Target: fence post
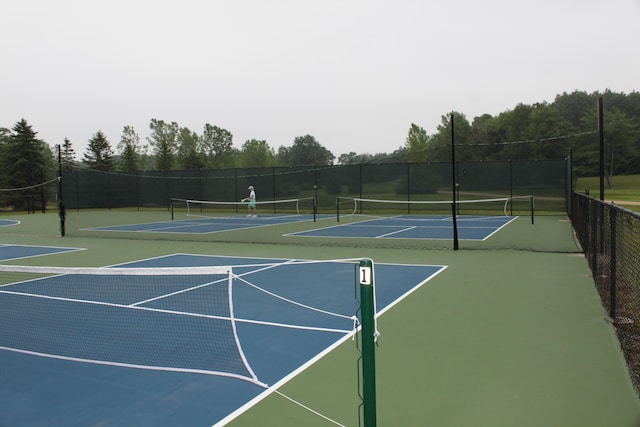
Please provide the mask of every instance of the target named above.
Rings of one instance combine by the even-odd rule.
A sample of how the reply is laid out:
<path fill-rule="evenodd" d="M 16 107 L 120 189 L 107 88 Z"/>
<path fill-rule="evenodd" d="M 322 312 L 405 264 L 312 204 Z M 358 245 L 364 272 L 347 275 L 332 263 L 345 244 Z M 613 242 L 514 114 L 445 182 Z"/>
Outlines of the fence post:
<path fill-rule="evenodd" d="M 110 179 L 110 175 L 109 171 L 106 172 L 107 182 L 107 209 L 110 210 L 111 208 L 111 190 Z"/>
<path fill-rule="evenodd" d="M 360 164 L 358 165 L 359 171 L 359 197 L 362 198 L 363 198 L 363 191 L 362 172 L 362 164 Z"/>
<path fill-rule="evenodd" d="M 410 201 L 411 199 L 411 180 L 410 178 L 411 174 L 411 170 L 410 163 L 406 163 L 406 167 L 407 185 L 407 200 Z M 410 213 L 410 203 L 407 204 L 408 209 L 408 213 Z"/>
<path fill-rule="evenodd" d="M 616 236 L 616 218 L 617 214 L 616 209 L 611 209 L 610 214 L 610 242 L 611 246 L 610 261 L 610 309 L 610 317 L 615 323 L 616 315 L 616 306 L 617 302 L 616 297 Z"/>
<path fill-rule="evenodd" d="M 276 167 L 274 166 L 273 165 L 271 169 L 272 177 L 272 186 L 273 198 L 274 202 L 277 198 L 276 183 Z"/>
<path fill-rule="evenodd" d="M 80 207 L 80 201 L 79 182 L 79 173 L 78 171 L 74 171 L 75 177 L 75 182 L 76 202 L 76 209 L 79 213 Z"/>
<path fill-rule="evenodd" d="M 590 264 L 592 269 L 594 280 L 597 280 L 598 272 L 598 267 L 597 263 L 599 251 L 599 237 L 600 233 L 598 228 L 599 220 L 598 216 L 599 212 L 598 206 L 593 199 L 589 199 L 588 203 L 589 205 L 589 218 L 591 222 L 589 229 L 590 242 L 589 246 L 590 250 Z"/>

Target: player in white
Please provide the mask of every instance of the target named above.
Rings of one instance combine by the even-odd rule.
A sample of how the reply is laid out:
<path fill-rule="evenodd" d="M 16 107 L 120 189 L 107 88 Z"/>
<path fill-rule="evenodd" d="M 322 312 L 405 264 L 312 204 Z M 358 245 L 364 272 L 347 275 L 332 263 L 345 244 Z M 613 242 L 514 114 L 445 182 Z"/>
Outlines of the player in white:
<path fill-rule="evenodd" d="M 247 217 L 257 217 L 256 196 L 255 191 L 253 186 L 249 186 L 248 188 L 249 192 L 249 196 L 246 198 L 242 199 L 243 202 L 249 202 L 248 205 L 248 213 Z"/>

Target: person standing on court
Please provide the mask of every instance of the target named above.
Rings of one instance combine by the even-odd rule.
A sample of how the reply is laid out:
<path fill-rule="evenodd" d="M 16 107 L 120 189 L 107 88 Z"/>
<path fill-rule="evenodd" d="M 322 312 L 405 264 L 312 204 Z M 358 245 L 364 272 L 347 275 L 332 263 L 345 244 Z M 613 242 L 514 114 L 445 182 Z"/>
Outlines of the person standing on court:
<path fill-rule="evenodd" d="M 248 202 L 248 213 L 247 217 L 257 217 L 256 196 L 255 191 L 253 186 L 248 186 L 249 194 L 247 198 L 242 199 L 243 202 Z"/>

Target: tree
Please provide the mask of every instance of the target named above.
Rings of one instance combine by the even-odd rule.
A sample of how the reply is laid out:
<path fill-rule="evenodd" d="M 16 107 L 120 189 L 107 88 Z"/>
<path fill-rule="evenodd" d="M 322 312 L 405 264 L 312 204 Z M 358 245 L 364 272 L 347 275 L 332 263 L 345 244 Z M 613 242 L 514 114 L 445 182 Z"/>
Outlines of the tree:
<path fill-rule="evenodd" d="M 606 134 L 608 145 L 607 150 L 609 165 L 608 170 L 609 182 L 614 174 L 630 174 L 638 171 L 637 159 L 639 158 L 638 153 L 638 141 L 640 141 L 640 133 L 638 127 L 634 124 L 632 119 L 622 110 L 614 109 L 608 113 Z"/>
<path fill-rule="evenodd" d="M 457 161 L 465 161 L 482 160 L 481 155 L 475 140 L 474 139 L 471 125 L 464 114 L 457 112 L 453 112 L 444 118 L 443 116 L 442 128 L 439 127 L 439 131 L 444 131 L 443 138 L 444 141 L 448 140 L 451 141 L 451 117 L 453 116 L 454 133 L 455 141 L 454 140 L 456 152 L 455 155 Z"/>
<path fill-rule="evenodd" d="M 286 166 L 290 165 L 289 158 L 290 147 L 283 146 L 279 146 L 277 152 L 276 157 L 276 161 L 277 165 L 282 166 Z"/>
<path fill-rule="evenodd" d="M 359 163 L 358 160 L 361 157 L 355 152 L 351 152 L 347 153 L 339 154 L 337 162 L 340 165 L 350 165 Z"/>
<path fill-rule="evenodd" d="M 469 160 L 474 154 L 476 147 L 471 147 L 474 143 L 471 126 L 466 118 L 462 113 L 454 112 L 441 117 L 441 123 L 437 128 L 437 133 L 428 139 L 426 159 L 419 161 L 451 162 L 451 118 L 453 115 L 454 121 L 456 159 L 457 161 Z M 410 161 L 415 161 L 411 158 Z"/>
<path fill-rule="evenodd" d="M 16 208 L 22 209 L 27 205 L 27 198 L 40 198 L 44 209 L 47 196 L 43 187 L 39 185 L 44 183 L 52 176 L 53 164 L 53 159 L 50 148 L 44 141 L 38 139 L 35 132 L 25 119 L 21 119 L 12 129 L 13 133 L 2 132 L 2 159 L 5 182 L 7 187 L 25 189 L 18 192 L 12 192 L 10 203 Z"/>
<path fill-rule="evenodd" d="M 213 126 L 207 123 L 204 128 L 201 142 L 203 149 L 207 157 L 207 166 L 210 167 L 217 168 L 232 167 L 234 158 L 233 153 L 233 135 L 227 130 L 217 126 Z"/>
<path fill-rule="evenodd" d="M 84 155 L 83 162 L 88 165 L 92 169 L 102 171 L 109 171 L 113 170 L 114 162 L 114 154 L 110 143 L 102 131 L 98 130 L 89 141 L 86 151 Z"/>
<path fill-rule="evenodd" d="M 570 122 L 563 117 L 559 109 L 553 104 L 541 103 L 530 105 L 518 104 L 514 110 L 506 111 L 495 117 L 484 115 L 474 119 L 471 130 L 473 143 L 478 147 L 474 156 L 469 156 L 464 159 L 472 160 L 501 160 L 524 159 L 552 159 L 565 157 L 569 151 L 575 129 Z M 456 121 L 456 140 L 458 140 L 458 127 Z M 461 153 L 465 151 L 458 149 Z"/>
<path fill-rule="evenodd" d="M 530 113 L 529 124 L 525 137 L 526 140 L 537 141 L 531 143 L 530 158 L 539 159 L 563 158 L 567 156 L 569 152 L 569 140 L 568 135 L 572 134 L 573 130 L 573 126 L 559 114 L 559 110 L 555 107 L 546 103 L 534 104 Z"/>
<path fill-rule="evenodd" d="M 314 165 L 319 166 L 332 165 L 335 157 L 329 150 L 324 147 L 311 135 L 307 135 L 294 138 L 294 144 L 288 149 L 286 154 L 287 160 L 290 166 L 310 166 Z"/>
<path fill-rule="evenodd" d="M 390 162 L 406 162 L 407 160 L 407 152 L 406 147 L 402 146 L 392 152 L 388 158 L 389 163 Z"/>
<path fill-rule="evenodd" d="M 406 140 L 405 145 L 407 156 L 407 160 L 410 162 L 424 162 L 428 160 L 429 138 L 425 129 L 413 123 L 411 123 Z"/>
<path fill-rule="evenodd" d="M 604 124 L 604 152 L 605 172 L 608 185 L 611 185 L 612 175 L 617 174 L 630 174 L 640 172 L 638 161 L 640 157 L 640 148 L 638 144 L 640 140 L 640 130 L 631 117 L 621 110 L 614 108 L 603 113 Z M 584 144 L 578 147 L 576 156 L 581 162 L 582 167 L 579 171 L 582 176 L 599 174 L 599 139 L 594 135 L 584 140 Z M 594 111 L 585 115 L 584 119 L 586 126 L 597 127 L 597 116 Z"/>
<path fill-rule="evenodd" d="M 205 167 L 205 160 L 204 155 L 200 150 L 200 137 L 194 132 L 185 127 L 179 129 L 177 140 L 178 149 L 177 150 L 177 154 L 178 164 L 181 169 L 188 170 L 198 170 Z"/>
<path fill-rule="evenodd" d="M 390 153 L 377 153 L 373 155 L 364 155 L 367 157 L 365 161 L 368 163 L 405 163 L 407 160 L 407 150 L 406 146 L 402 146 Z"/>
<path fill-rule="evenodd" d="M 71 142 L 66 136 L 60 149 L 61 165 L 62 169 L 66 171 L 72 170 L 73 166 L 75 162 L 75 151 L 72 146 Z"/>
<path fill-rule="evenodd" d="M 384 153 L 384 152 L 373 154 L 366 153 L 358 154 L 354 152 L 344 153 L 339 156 L 337 162 L 338 165 L 352 165 L 370 163 L 368 164 L 395 163 L 403 163 L 407 161 L 407 149 L 406 145 L 395 150 L 391 153 Z"/>
<path fill-rule="evenodd" d="M 275 163 L 275 155 L 274 151 L 265 140 L 250 139 L 244 143 L 240 152 L 240 165 L 245 168 L 250 167 L 260 167 L 273 166 Z"/>
<path fill-rule="evenodd" d="M 4 160 L 6 157 L 5 151 L 11 140 L 12 135 L 10 130 L 4 127 L 0 127 L 0 159 L 2 160 L 0 164 L 0 186 L 3 188 L 10 187 L 7 183 L 7 178 L 8 176 Z"/>
<path fill-rule="evenodd" d="M 560 115 L 572 125 L 574 129 L 581 130 L 584 123 L 582 119 L 588 111 L 595 111 L 597 99 L 598 98 L 583 91 L 575 91 L 569 94 L 565 92 L 556 96 L 553 105 L 556 108 Z"/>
<path fill-rule="evenodd" d="M 125 126 L 119 143 L 118 144 L 117 148 L 120 154 L 120 157 L 118 166 L 121 171 L 136 171 L 140 169 L 140 138 L 132 126 Z"/>
<path fill-rule="evenodd" d="M 481 160 L 509 160 L 503 156 L 504 145 L 501 143 L 506 140 L 503 134 L 505 131 L 503 126 L 501 126 L 502 119 L 485 114 L 474 118 L 471 126 L 472 138 L 477 146 L 477 154 Z"/>
<path fill-rule="evenodd" d="M 153 152 L 156 158 L 156 169 L 163 171 L 171 170 L 175 162 L 175 157 L 177 146 L 177 139 L 179 131 L 179 126 L 175 121 L 168 124 L 161 120 L 152 119 L 150 124 L 151 134 L 147 139 L 154 151 Z"/>

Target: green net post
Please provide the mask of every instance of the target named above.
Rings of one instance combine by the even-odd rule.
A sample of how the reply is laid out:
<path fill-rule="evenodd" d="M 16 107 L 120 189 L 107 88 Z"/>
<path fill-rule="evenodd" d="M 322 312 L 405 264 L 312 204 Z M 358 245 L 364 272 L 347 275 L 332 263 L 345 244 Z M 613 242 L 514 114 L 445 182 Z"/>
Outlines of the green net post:
<path fill-rule="evenodd" d="M 373 263 L 370 259 L 362 259 L 359 265 L 359 276 L 361 299 L 362 325 L 362 369 L 363 417 L 364 427 L 376 427 L 376 394 L 375 371 L 375 342 L 376 338 L 375 317 L 374 288 Z"/>
<path fill-rule="evenodd" d="M 61 237 L 64 237 L 66 233 L 66 228 L 65 224 L 66 216 L 66 210 L 63 199 L 62 169 L 61 146 L 57 144 L 58 156 L 58 174 L 57 178 L 58 188 L 58 210 L 60 223 L 60 227 Z"/>
<path fill-rule="evenodd" d="M 338 223 L 340 220 L 340 207 L 339 209 L 340 203 L 338 196 L 336 199 L 336 219 Z"/>

